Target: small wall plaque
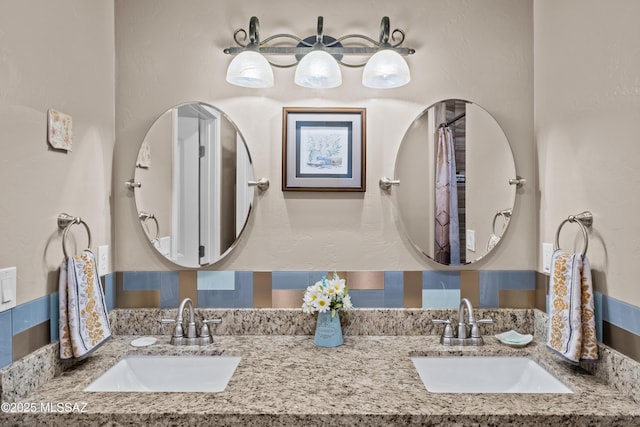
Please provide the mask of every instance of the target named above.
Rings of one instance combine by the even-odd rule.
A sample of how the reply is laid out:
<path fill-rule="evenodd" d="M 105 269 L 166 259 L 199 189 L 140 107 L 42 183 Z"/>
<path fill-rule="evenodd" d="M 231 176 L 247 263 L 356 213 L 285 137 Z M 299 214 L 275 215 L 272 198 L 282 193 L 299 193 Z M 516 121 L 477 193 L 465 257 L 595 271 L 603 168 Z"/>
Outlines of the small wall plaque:
<path fill-rule="evenodd" d="M 72 117 L 68 115 L 49 108 L 48 113 L 48 142 L 53 148 L 62 150 L 71 151 L 72 149 Z"/>

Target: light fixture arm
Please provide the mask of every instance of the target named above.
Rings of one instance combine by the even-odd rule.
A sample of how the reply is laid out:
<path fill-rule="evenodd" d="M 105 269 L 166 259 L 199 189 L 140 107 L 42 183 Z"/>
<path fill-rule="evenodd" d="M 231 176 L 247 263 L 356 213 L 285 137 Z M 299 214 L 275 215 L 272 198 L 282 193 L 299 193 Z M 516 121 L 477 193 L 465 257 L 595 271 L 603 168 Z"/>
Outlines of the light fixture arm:
<path fill-rule="evenodd" d="M 314 46 L 315 47 L 324 47 L 323 40 L 323 17 L 319 16 L 317 20 L 317 29 L 316 42 Z"/>
<path fill-rule="evenodd" d="M 385 17 L 382 18 L 380 29 L 380 38 L 379 45 L 382 47 L 387 47 L 388 44 L 389 45 L 389 40 L 390 22 L 389 18 L 385 16 Z"/>
<path fill-rule="evenodd" d="M 251 49 L 258 50 L 260 46 L 259 27 L 259 19 L 254 16 L 250 18 L 249 30 L 248 33 L 245 29 L 241 28 L 234 31 L 233 37 L 235 42 L 242 50 L 247 49 Z M 226 51 L 229 49 L 225 49 L 225 53 L 230 53 Z M 244 44 L 248 39 L 248 43 Z M 242 38 L 239 37 L 242 35 Z M 239 54 L 241 50 L 238 52 Z"/>
<path fill-rule="evenodd" d="M 249 37 L 250 45 L 255 45 L 259 47 L 260 43 L 259 38 L 259 21 L 257 17 L 253 16 L 250 20 L 249 33 Z"/>
<path fill-rule="evenodd" d="M 225 48 L 224 53 L 232 55 L 236 55 L 248 49 L 254 50 L 264 55 L 272 66 L 283 68 L 295 66 L 304 55 L 314 50 L 321 49 L 332 55 L 341 64 L 348 67 L 363 67 L 366 62 L 355 64 L 346 63 L 341 60 L 343 56 L 364 56 L 368 57 L 383 49 L 390 49 L 404 56 L 415 54 L 415 48 L 399 47 L 405 40 L 405 32 L 397 28 L 390 32 L 390 21 L 388 17 L 382 17 L 379 40 L 377 41 L 365 35 L 359 34 L 350 34 L 337 38 L 324 35 L 323 26 L 323 17 L 319 16 L 317 20 L 317 30 L 315 36 L 303 38 L 287 33 L 277 34 L 260 41 L 258 18 L 254 16 L 250 18 L 249 32 L 243 29 L 239 29 L 234 32 L 234 39 L 237 46 Z M 288 64 L 278 64 L 269 60 L 268 56 L 295 56 L 295 62 Z M 370 46 L 354 45 L 347 45 L 351 39 L 359 39 L 368 42 Z M 297 45 L 285 45 L 281 39 L 290 39 L 295 41 Z M 279 46 L 270 46 L 269 42 L 277 40 Z M 391 39 L 395 44 L 390 43 Z"/>

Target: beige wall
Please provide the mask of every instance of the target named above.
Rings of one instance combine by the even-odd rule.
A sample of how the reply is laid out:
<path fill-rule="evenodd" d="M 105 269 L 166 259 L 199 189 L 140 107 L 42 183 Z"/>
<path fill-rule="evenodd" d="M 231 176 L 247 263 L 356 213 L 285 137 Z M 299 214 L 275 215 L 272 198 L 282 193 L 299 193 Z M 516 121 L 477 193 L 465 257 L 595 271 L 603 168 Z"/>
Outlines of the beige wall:
<path fill-rule="evenodd" d="M 260 2 L 245 0 L 221 1 L 115 0 L 117 69 L 116 108 L 117 141 L 114 154 L 116 270 L 158 270 L 177 269 L 157 255 L 146 242 L 137 220 L 131 194 L 120 183 L 131 178 L 137 151 L 148 127 L 166 108 L 187 101 L 204 101 L 220 107 L 235 122 L 246 139 L 254 164 L 256 177 L 267 176 L 273 186 L 257 199 L 255 213 L 237 250 L 213 268 L 245 270 L 313 269 L 362 270 L 422 269 L 438 268 L 421 257 L 402 235 L 393 210 L 391 197 L 378 188 L 379 177 L 393 175 L 396 151 L 408 126 L 424 108 L 443 98 L 463 98 L 480 104 L 500 122 L 513 146 L 518 173 L 535 182 L 533 131 L 533 35 L 532 2 L 503 0 L 464 1 L 408 0 L 396 3 L 373 0 L 306 2 L 287 0 Z M 387 91 L 367 89 L 360 85 L 361 69 L 343 69 L 343 87 L 332 90 L 310 90 L 293 85 L 293 69 L 275 70 L 276 87 L 262 90 L 240 88 L 226 84 L 225 75 L 230 58 L 221 51 L 232 44 L 232 32 L 239 27 L 247 28 L 251 15 L 259 16 L 262 38 L 281 32 L 314 35 L 317 16 L 323 15 L 325 34 L 339 36 L 354 32 L 377 36 L 382 15 L 390 16 L 392 28 L 400 27 L 407 32 L 406 45 L 418 50 L 409 60 L 413 81 L 406 87 Z M 363 194 L 294 194 L 281 192 L 281 123 L 283 106 L 350 106 L 367 108 L 367 192 Z M 536 192 L 533 184 L 520 191 L 510 234 L 496 252 L 478 265 L 481 269 L 535 269 Z"/>
<path fill-rule="evenodd" d="M 257 200 L 256 212 L 238 249 L 215 269 L 388 269 L 435 268 L 415 253 L 398 229 L 390 198 L 376 187 L 379 176 L 392 175 L 398 146 L 411 121 L 427 106 L 443 98 L 465 98 L 480 104 L 498 120 L 512 144 L 518 172 L 530 181 L 519 193 L 510 233 L 494 255 L 478 264 L 482 268 L 527 269 L 535 265 L 541 243 L 553 241 L 557 225 L 568 215 L 588 208 L 596 214 L 589 253 L 599 291 L 640 306 L 633 266 L 640 252 L 640 233 L 633 233 L 633 212 L 638 211 L 639 158 L 640 110 L 640 31 L 635 18 L 640 15 L 640 3 L 634 0 L 617 0 L 614 4 L 593 0 L 475 1 L 407 1 L 394 3 L 363 0 L 314 4 L 285 0 L 275 2 L 115 0 L 115 34 L 118 53 L 118 88 L 114 87 L 114 5 L 111 1 L 46 0 L 0 0 L 0 141 L 1 225 L 0 267 L 18 266 L 18 304 L 55 291 L 62 250 L 55 219 L 60 211 L 82 216 L 91 226 L 94 247 L 110 243 L 114 228 L 115 270 L 174 269 L 150 249 L 136 220 L 134 200 L 121 183 L 132 177 L 137 149 L 151 123 L 170 106 L 193 100 L 209 101 L 225 110 L 245 135 L 258 176 L 269 176 L 273 186 Z M 325 32 L 336 35 L 354 32 L 376 35 L 381 15 L 390 15 L 392 27 L 402 27 L 417 53 L 409 58 L 414 80 L 406 87 L 390 91 L 373 91 L 359 86 L 360 70 L 344 70 L 344 86 L 331 92 L 300 89 L 291 83 L 293 70 L 276 70 L 276 88 L 254 91 L 225 84 L 224 75 L 229 58 L 222 53 L 236 27 L 247 27 L 250 15 L 260 16 L 263 36 L 283 31 L 313 34 L 316 15 L 325 15 Z M 285 106 L 363 106 L 368 114 L 367 192 L 363 195 L 281 193 L 280 188 L 281 107 Z M 74 117 L 74 150 L 69 153 L 52 152 L 46 144 L 46 111 L 53 107 Z M 569 226 L 562 235 L 569 247 L 576 229 Z M 118 99 L 115 117 L 118 133 L 114 152 L 114 92 Z"/>
<path fill-rule="evenodd" d="M 638 210 L 637 187 L 640 177 L 635 161 L 640 153 L 633 136 L 638 134 L 640 48 L 634 17 L 640 13 L 638 2 L 619 0 L 615 9 L 599 1 L 535 1 L 535 135 L 537 146 L 537 170 L 532 158 L 533 74 L 531 3 L 502 1 L 464 2 L 406 2 L 380 7 L 373 0 L 312 6 L 280 0 L 278 8 L 246 2 L 156 2 L 116 2 L 118 53 L 118 143 L 115 150 L 114 195 L 110 196 L 113 140 L 113 4 L 69 0 L 55 2 L 0 1 L 0 123 L 3 128 L 0 179 L 2 183 L 0 267 L 18 266 L 18 303 L 29 301 L 55 290 L 62 253 L 54 218 L 63 211 L 84 217 L 92 228 L 94 245 L 111 244 L 111 196 L 115 204 L 116 266 L 112 270 L 172 269 L 144 244 L 130 193 L 120 183 L 132 176 L 136 151 L 148 127 L 167 107 L 190 100 L 204 100 L 222 107 L 239 126 L 251 150 L 257 176 L 268 176 L 274 185 L 257 200 L 256 212 L 237 252 L 216 267 L 234 269 L 336 268 L 363 269 L 430 268 L 434 265 L 420 258 L 401 235 L 389 197 L 377 189 L 378 177 L 392 174 L 398 144 L 410 123 L 424 107 L 442 98 L 458 97 L 476 101 L 499 120 L 512 144 L 518 170 L 530 183 L 519 195 L 511 231 L 495 255 L 480 263 L 481 268 L 531 268 L 542 242 L 552 242 L 558 223 L 569 214 L 589 209 L 596 214 L 589 255 L 597 276 L 596 287 L 609 295 L 640 306 L 632 266 L 637 258 L 640 236 L 628 231 L 633 219 L 624 213 Z M 408 87 L 386 92 L 366 90 L 358 84 L 359 71 L 344 70 L 345 86 L 338 91 L 311 91 L 291 84 L 292 70 L 276 70 L 277 88 L 255 91 L 224 84 L 224 71 L 229 59 L 220 50 L 231 43 L 231 32 L 255 14 L 260 17 L 264 36 L 283 31 L 312 34 L 317 14 L 324 14 L 327 34 L 356 31 L 374 35 L 383 13 L 407 32 L 407 43 L 419 51 L 409 59 L 414 79 Z M 368 191 L 362 197 L 333 194 L 291 195 L 280 192 L 280 123 L 282 106 L 333 106 L 338 105 L 368 107 Z M 74 150 L 68 154 L 51 151 L 45 142 L 46 110 L 53 107 L 74 116 Z M 538 243 L 532 248 L 537 201 L 540 215 Z M 569 226 L 563 234 L 569 246 L 575 230 Z M 279 10 L 288 10 L 287 19 L 276 16 Z M 533 189 L 537 173 L 540 195 Z"/>
<path fill-rule="evenodd" d="M 640 181 L 640 49 L 639 2 L 635 0 L 617 0 L 613 2 L 594 0 L 534 0 L 535 31 L 535 127 L 538 159 L 540 198 L 540 231 L 538 249 L 542 242 L 552 242 L 560 222 L 570 214 L 591 210 L 595 215 L 588 256 L 596 275 L 594 280 L 597 291 L 640 307 L 640 294 L 636 269 L 640 253 L 640 236 L 635 215 L 640 209 L 639 185 Z M 561 246 L 570 248 L 579 229 L 574 225 L 567 225 L 562 231 Z M 582 243 L 581 237 L 575 245 L 580 251 Z"/>
<path fill-rule="evenodd" d="M 59 0 L 54 2 L 47 0 L 0 0 L 0 130 L 0 144 L 2 151 L 0 158 L 0 232 L 0 268 L 17 266 L 17 303 L 21 304 L 57 290 L 58 271 L 63 255 L 56 219 L 62 211 L 82 218 L 91 226 L 94 250 L 98 245 L 111 244 L 111 214 L 110 195 L 114 138 L 114 68 L 113 3 L 109 1 Z M 68 153 L 52 151 L 46 143 L 46 114 L 50 107 L 73 116 L 73 151 Z M 82 227 L 74 227 L 79 246 L 86 246 L 86 237 Z"/>
<path fill-rule="evenodd" d="M 435 218 L 434 212 L 435 188 L 433 181 L 435 174 L 435 148 L 437 135 L 434 129 L 435 123 L 433 109 L 429 108 L 408 127 L 397 153 L 392 178 L 400 181 L 402 186 L 392 188 L 390 192 L 395 207 L 394 212 L 397 218 L 401 233 L 410 233 L 413 244 L 422 251 L 433 257 Z"/>
<path fill-rule="evenodd" d="M 466 201 L 467 205 L 466 216 L 467 229 L 475 230 L 476 251 L 467 251 L 467 259 L 474 259 L 486 255 L 488 242 L 493 230 L 494 217 L 497 211 L 512 208 L 517 190 L 515 186 L 509 184 L 509 180 L 515 178 L 516 174 L 513 165 L 513 156 L 505 139 L 502 129 L 498 126 L 493 118 L 475 104 L 468 104 L 466 108 L 466 168 L 467 179 L 466 186 Z M 501 236 L 504 222 L 502 218 L 495 220 L 496 236 Z"/>
<path fill-rule="evenodd" d="M 171 193 L 173 184 L 172 179 L 173 166 L 173 111 L 167 111 L 152 125 L 144 138 L 151 154 L 149 167 L 136 167 L 134 179 L 141 184 L 140 190 L 136 190 L 137 195 L 136 202 L 137 213 L 142 212 L 153 214 L 158 224 L 152 219 L 146 220 L 148 238 L 153 241 L 156 237 L 163 238 L 171 235 L 172 220 Z"/>

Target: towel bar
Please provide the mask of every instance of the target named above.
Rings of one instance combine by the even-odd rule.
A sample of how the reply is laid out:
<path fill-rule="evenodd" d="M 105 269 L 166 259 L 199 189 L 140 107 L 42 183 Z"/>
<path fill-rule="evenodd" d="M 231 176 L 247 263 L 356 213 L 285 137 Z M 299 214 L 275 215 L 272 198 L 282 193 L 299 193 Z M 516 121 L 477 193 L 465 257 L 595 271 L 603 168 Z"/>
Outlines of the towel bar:
<path fill-rule="evenodd" d="M 585 211 L 576 215 L 570 215 L 568 218 L 561 222 L 557 230 L 555 238 L 555 250 L 559 249 L 559 240 L 560 232 L 565 223 L 569 222 L 572 223 L 577 223 L 581 229 L 583 235 L 584 243 L 584 247 L 582 253 L 583 258 L 586 254 L 588 246 L 588 238 L 587 227 L 591 227 L 593 220 L 593 214 L 589 211 Z"/>
<path fill-rule="evenodd" d="M 71 227 L 75 224 L 82 224 L 85 228 L 87 232 L 88 238 L 88 244 L 87 248 L 91 250 L 91 245 L 92 241 L 90 228 L 89 228 L 88 224 L 79 217 L 74 217 L 70 215 L 65 213 L 60 213 L 57 218 L 58 228 L 63 230 L 62 241 L 62 245 L 63 251 L 65 258 L 68 258 L 68 253 L 66 249 L 66 239 L 69 231 Z"/>

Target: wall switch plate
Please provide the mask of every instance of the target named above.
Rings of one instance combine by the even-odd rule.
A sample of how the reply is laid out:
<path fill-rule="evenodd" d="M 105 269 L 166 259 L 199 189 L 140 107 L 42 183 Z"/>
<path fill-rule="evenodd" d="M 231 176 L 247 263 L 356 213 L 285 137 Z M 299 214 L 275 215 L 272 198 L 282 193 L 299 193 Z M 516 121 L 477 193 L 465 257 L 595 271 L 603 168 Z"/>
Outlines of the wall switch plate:
<path fill-rule="evenodd" d="M 467 228 L 466 233 L 466 249 L 470 251 L 476 251 L 475 236 L 475 231 Z"/>
<path fill-rule="evenodd" d="M 551 269 L 551 261 L 553 253 L 553 244 L 549 243 L 543 243 L 542 248 L 542 261 L 543 273 L 550 273 Z"/>
<path fill-rule="evenodd" d="M 98 275 L 102 277 L 109 273 L 109 245 L 103 245 L 98 247 L 98 257 L 97 261 Z"/>
<path fill-rule="evenodd" d="M 0 312 L 5 311 L 16 306 L 16 283 L 17 271 L 16 267 L 0 269 Z"/>

